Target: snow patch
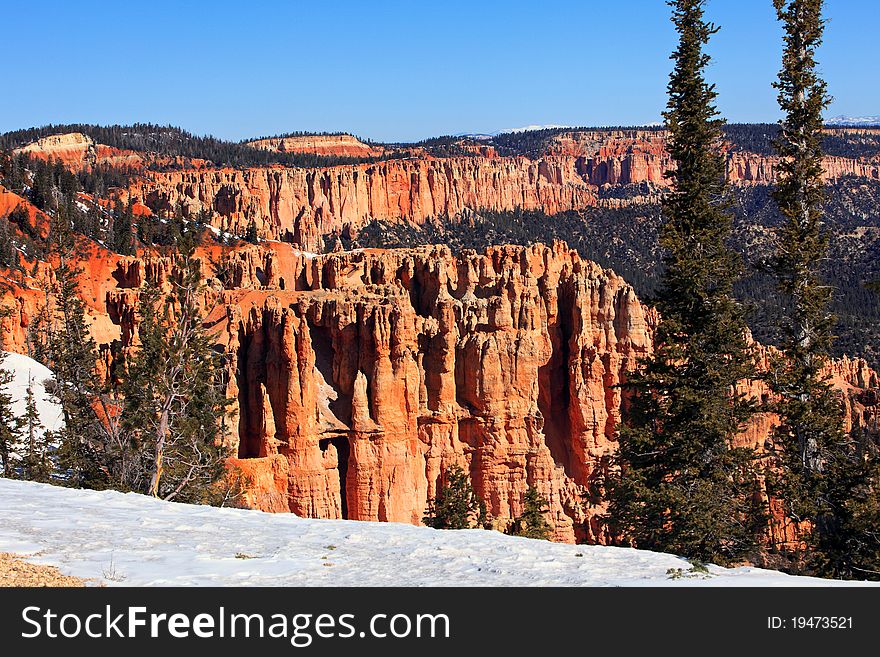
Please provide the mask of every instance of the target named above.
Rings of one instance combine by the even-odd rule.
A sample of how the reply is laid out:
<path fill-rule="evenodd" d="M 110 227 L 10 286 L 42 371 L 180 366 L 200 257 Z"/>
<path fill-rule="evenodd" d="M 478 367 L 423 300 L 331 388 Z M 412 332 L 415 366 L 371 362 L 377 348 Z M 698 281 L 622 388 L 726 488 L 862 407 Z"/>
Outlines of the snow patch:
<path fill-rule="evenodd" d="M 0 508 L 4 509 L 0 532 L 0 551 L 32 552 L 32 562 L 58 566 L 64 573 L 114 585 L 453 586 L 803 586 L 857 584 L 790 576 L 762 569 L 708 567 L 709 575 L 692 573 L 688 562 L 676 556 L 626 548 L 561 544 L 508 536 L 489 530 L 444 531 L 404 524 L 302 519 L 293 515 L 169 503 L 138 494 L 68 489 L 30 482 L 0 479 Z M 103 581 L 111 562 L 118 576 L 111 581 Z M 684 574 L 677 577 L 670 573 L 680 569 Z"/>
<path fill-rule="evenodd" d="M 13 376 L 13 380 L 4 390 L 11 395 L 13 411 L 17 416 L 24 416 L 26 409 L 27 388 L 33 381 L 33 391 L 39 418 L 45 430 L 53 432 L 60 430 L 64 425 L 61 407 L 52 395 L 46 391 L 45 382 L 52 380 L 54 376 L 51 370 L 29 357 L 18 353 L 6 352 L 0 363 L 0 369 L 10 371 Z"/>

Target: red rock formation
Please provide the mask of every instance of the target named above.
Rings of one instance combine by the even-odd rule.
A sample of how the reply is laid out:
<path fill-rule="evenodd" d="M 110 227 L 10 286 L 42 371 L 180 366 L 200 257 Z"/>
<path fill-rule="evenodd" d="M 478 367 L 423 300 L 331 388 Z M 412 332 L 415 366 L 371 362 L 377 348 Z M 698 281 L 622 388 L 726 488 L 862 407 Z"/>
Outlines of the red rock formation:
<path fill-rule="evenodd" d="M 613 387 L 649 348 L 653 313 L 643 308 L 623 280 L 559 245 L 552 247 L 500 247 L 455 259 L 446 248 L 353 252 L 317 257 L 279 257 L 276 250 L 267 252 L 261 268 L 275 280 L 286 279 L 288 289 L 258 292 L 245 290 L 226 292 L 226 333 L 238 358 L 236 387 L 240 458 L 269 459 L 280 453 L 289 460 L 287 497 L 292 511 L 309 516 L 419 522 L 443 468 L 457 462 L 468 469 L 491 514 L 501 525 L 520 512 L 526 486 L 535 485 L 549 498 L 558 539 L 602 539 L 587 522 L 595 512 L 583 498 L 584 489 L 614 445 L 614 427 L 619 416 L 620 394 Z M 238 259 L 237 279 L 247 281 L 260 250 Z"/>
<path fill-rule="evenodd" d="M 664 172 L 674 165 L 665 150 L 666 132 L 638 130 L 584 131 L 563 132 L 551 138 L 543 151 L 548 155 L 576 157 L 578 171 L 590 182 L 596 186 L 648 182 L 665 186 Z M 774 181 L 778 157 L 731 150 L 727 155 L 727 171 L 730 182 L 744 184 L 768 184 Z M 830 180 L 849 175 L 880 180 L 880 166 L 877 162 L 838 157 L 826 157 L 824 161 L 825 177 Z M 846 131 L 847 136 L 852 136 L 851 131 Z"/>
<path fill-rule="evenodd" d="M 260 139 L 246 142 L 248 146 L 262 150 L 285 153 L 305 153 L 323 156 L 354 157 L 379 157 L 386 151 L 383 147 L 366 144 L 355 137 L 347 134 L 337 135 L 298 135 Z"/>
<path fill-rule="evenodd" d="M 46 160 L 58 160 L 72 170 L 79 170 L 97 165 L 105 165 L 126 168 L 141 168 L 144 163 L 143 155 L 131 150 L 119 149 L 105 145 L 96 143 L 89 137 L 80 133 L 68 133 L 44 137 L 15 151 L 25 153 L 31 156 Z"/>
<path fill-rule="evenodd" d="M 19 209 L 24 210 L 27 214 L 29 227 L 17 226 L 20 229 L 27 229 L 27 232 L 34 232 L 44 239 L 48 234 L 50 225 L 50 221 L 49 217 L 26 199 L 8 190 L 4 187 L 0 186 L 0 219 L 7 218 L 14 210 Z"/>
<path fill-rule="evenodd" d="M 740 152 L 729 153 L 727 165 L 728 177 L 731 182 L 747 184 L 768 184 L 774 181 L 778 158 Z M 880 179 L 880 164 L 876 163 L 840 157 L 825 157 L 823 161 L 824 176 L 825 180 L 834 180 L 849 175 L 877 180 Z"/>
<path fill-rule="evenodd" d="M 466 152 L 486 158 L 494 158 L 499 156 L 494 146 L 473 140 L 462 140 L 455 143 L 455 146 Z"/>
<path fill-rule="evenodd" d="M 553 247 L 499 247 L 454 258 L 444 246 L 392 251 L 367 250 L 314 257 L 279 244 L 268 250 L 256 247 L 234 254 L 233 279 L 247 283 L 261 270 L 262 290 L 227 290 L 224 334 L 230 336 L 229 348 L 237 354 L 237 377 L 231 393 L 237 398 L 238 456 L 264 463 L 280 454 L 288 459 L 287 501 L 293 512 L 319 517 L 418 522 L 428 498 L 434 495 L 441 471 L 452 464 L 463 465 L 501 527 L 520 512 L 526 486 L 536 486 L 548 499 L 558 540 L 606 540 L 597 517 L 605 506 L 590 503 L 586 491 L 615 450 L 621 400 L 617 386 L 640 357 L 650 352 L 655 313 L 641 305 L 626 282 L 558 244 Z M 877 407 L 867 391 L 879 385 L 877 375 L 861 360 L 841 359 L 828 370 L 847 401 L 850 421 L 876 431 Z M 763 414 L 741 435 L 741 442 L 762 449 L 776 418 Z M 794 530 L 781 524 L 773 529 L 777 541 L 790 540 Z M 746 391 L 758 398 L 768 392 L 756 381 Z M 283 278 L 287 289 L 276 289 Z"/>
<path fill-rule="evenodd" d="M 214 213 L 214 226 L 243 234 L 251 221 L 255 222 L 262 236 L 275 239 L 284 238 L 311 250 L 318 250 L 320 235 L 349 228 L 358 229 L 374 218 L 421 223 L 430 217 L 457 216 L 467 209 L 495 210 L 542 209 L 551 214 L 595 204 L 595 188 L 580 177 L 569 158 L 550 158 L 534 161 L 524 158 L 502 158 L 461 157 L 441 159 L 391 160 L 375 164 L 309 169 L 262 168 L 239 170 L 231 169 L 151 173 L 148 179 L 135 182 L 130 191 L 134 198 L 155 210 L 169 209 L 181 203 L 192 212 L 205 208 Z"/>
<path fill-rule="evenodd" d="M 46 136 L 13 151 L 17 153 L 24 153 L 32 157 L 48 161 L 60 161 L 68 168 L 74 171 L 79 171 L 97 166 L 117 168 L 129 171 L 138 171 L 150 166 L 201 169 L 211 166 L 210 162 L 197 158 L 188 158 L 180 156 L 163 156 L 151 153 L 118 148 L 95 142 L 92 138 L 81 133 L 66 133 Z"/>
<path fill-rule="evenodd" d="M 664 173 L 671 165 L 671 160 L 665 150 L 665 133 L 661 131 L 631 130 L 604 130 L 600 131 L 573 131 L 561 133 L 550 138 L 544 149 L 545 154 L 575 158 L 578 171 L 592 184 L 597 186 L 646 182 L 665 184 Z"/>
<path fill-rule="evenodd" d="M 207 273 L 226 281 L 209 321 L 236 360 L 229 394 L 236 399 L 232 423 L 239 428 L 231 441 L 251 487 L 246 501 L 266 510 L 280 510 L 280 499 L 295 513 L 315 517 L 419 522 L 443 469 L 452 464 L 464 465 L 500 526 L 522 511 L 522 495 L 531 484 L 548 497 L 558 540 L 604 540 L 584 491 L 614 448 L 614 428 L 620 413 L 620 393 L 613 387 L 649 348 L 654 312 L 641 306 L 630 287 L 616 275 L 580 258 L 566 247 L 499 247 L 454 258 L 445 246 L 395 251 L 368 250 L 313 257 L 282 243 L 203 255 Z M 125 343 L 132 340 L 136 289 L 148 280 L 163 286 L 169 280 L 170 261 L 151 255 L 145 258 L 117 258 L 112 275 L 118 288 L 107 293 L 107 307 Z"/>

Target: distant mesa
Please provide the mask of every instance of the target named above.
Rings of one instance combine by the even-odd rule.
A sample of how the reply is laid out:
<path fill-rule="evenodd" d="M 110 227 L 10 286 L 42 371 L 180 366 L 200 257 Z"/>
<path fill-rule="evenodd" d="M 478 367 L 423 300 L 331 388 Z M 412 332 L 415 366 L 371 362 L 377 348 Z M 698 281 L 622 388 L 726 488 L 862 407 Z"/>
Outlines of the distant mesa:
<path fill-rule="evenodd" d="M 368 145 L 350 134 L 339 134 L 337 135 L 299 135 L 265 138 L 246 142 L 247 145 L 257 149 L 282 153 L 291 153 L 310 154 L 322 156 L 351 157 L 381 157 L 385 151 L 384 147 Z"/>
<path fill-rule="evenodd" d="M 116 148 L 98 143 L 85 134 L 74 132 L 46 136 L 15 150 L 16 153 L 24 153 L 37 158 L 49 161 L 60 161 L 71 170 L 80 170 L 97 165 L 106 165 L 116 167 L 141 168 L 144 163 L 142 156 L 135 151 Z"/>

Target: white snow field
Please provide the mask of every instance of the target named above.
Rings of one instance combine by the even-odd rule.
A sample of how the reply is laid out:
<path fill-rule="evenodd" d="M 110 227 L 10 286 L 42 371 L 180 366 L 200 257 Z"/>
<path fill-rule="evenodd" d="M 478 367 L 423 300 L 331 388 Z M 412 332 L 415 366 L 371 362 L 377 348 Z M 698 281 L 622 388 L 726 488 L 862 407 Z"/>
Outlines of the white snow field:
<path fill-rule="evenodd" d="M 710 566 L 708 576 L 689 573 L 690 563 L 676 556 L 626 548 L 561 544 L 506 536 L 498 532 L 481 530 L 446 531 L 403 524 L 304 519 L 291 515 L 170 503 L 137 494 L 78 490 L 0 478 L 0 552 L 24 553 L 34 563 L 58 566 L 63 573 L 90 579 L 92 584 L 148 586 L 154 585 L 427 586 L 650 586 L 654 585 L 741 586 L 816 586 L 842 583 L 786 575 L 772 571 L 744 567 L 732 569 Z M 668 569 L 682 569 L 683 577 L 671 578 Z"/>
<path fill-rule="evenodd" d="M 13 381 L 4 390 L 12 396 L 14 412 L 22 417 L 25 413 L 27 388 L 31 379 L 39 418 L 44 430 L 55 431 L 63 427 L 63 421 L 61 407 L 45 389 L 44 382 L 53 378 L 53 373 L 48 368 L 27 356 L 11 352 L 5 352 L 0 364 L 0 368 L 13 373 Z"/>

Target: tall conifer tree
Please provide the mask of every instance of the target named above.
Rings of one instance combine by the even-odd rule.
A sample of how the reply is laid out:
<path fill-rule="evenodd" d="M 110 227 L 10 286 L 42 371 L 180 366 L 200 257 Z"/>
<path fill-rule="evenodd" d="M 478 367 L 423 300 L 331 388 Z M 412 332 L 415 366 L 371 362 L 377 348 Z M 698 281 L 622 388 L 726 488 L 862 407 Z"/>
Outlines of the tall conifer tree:
<path fill-rule="evenodd" d="M 21 433 L 23 429 L 23 421 L 17 415 L 12 407 L 12 396 L 8 388 L 12 383 L 14 378 L 12 372 L 3 368 L 3 363 L 5 356 L 2 333 L 0 333 L 0 475 L 7 477 L 13 476 L 14 462 L 17 452 L 21 445 Z M 0 321 L 11 313 L 8 307 L 0 307 Z"/>
<path fill-rule="evenodd" d="M 133 255 L 134 251 L 133 245 L 134 231 L 133 224 L 134 224 L 133 201 L 130 199 L 126 204 L 120 199 L 115 200 L 112 222 L 112 232 L 109 246 L 116 252 L 122 255 Z"/>
<path fill-rule="evenodd" d="M 50 256 L 53 261 L 53 279 L 47 299 L 47 307 L 34 331 L 35 350 L 54 374 L 52 393 L 62 408 L 64 427 L 59 433 L 58 459 L 64 481 L 73 487 L 104 488 L 110 486 L 113 452 L 119 449 L 121 441 L 116 420 L 118 413 L 103 387 L 103 378 L 98 368 L 98 348 L 89 330 L 85 305 L 79 294 L 79 279 L 83 270 L 76 264 L 77 254 L 77 238 L 65 216 L 53 216 L 50 237 Z"/>
<path fill-rule="evenodd" d="M 754 410 L 754 403 L 738 391 L 738 383 L 754 375 L 754 361 L 748 342 L 743 308 L 732 297 L 732 287 L 740 274 L 741 262 L 727 244 L 733 222 L 725 204 L 725 164 L 721 149 L 721 121 L 716 114 L 714 86 L 707 83 L 702 74 L 710 58 L 702 51 L 717 28 L 704 20 L 704 0 L 676 0 L 669 3 L 680 43 L 671 57 L 675 65 L 668 86 L 669 101 L 664 115 L 668 132 L 668 150 L 677 166 L 667 173 L 673 190 L 664 198 L 660 243 L 666 252 L 664 272 L 656 304 L 662 318 L 655 335 L 655 352 L 624 386 L 631 400 L 620 437 L 620 476 L 611 480 L 610 520 L 613 531 L 642 548 L 672 551 L 689 557 L 725 563 L 739 559 L 753 551 L 761 520 L 755 501 L 757 489 L 752 449 L 735 446 L 735 439 Z"/>
<path fill-rule="evenodd" d="M 22 446 L 21 475 L 23 479 L 38 481 L 48 481 L 53 469 L 50 454 L 50 433 L 46 431 L 40 420 L 34 388 L 34 382 L 32 376 L 28 382 L 25 399 L 25 412 L 22 418 Z"/>
<path fill-rule="evenodd" d="M 834 319 L 830 311 L 831 288 L 822 282 L 821 263 L 827 256 L 829 238 L 823 227 L 824 184 L 823 179 L 823 111 L 830 101 L 825 84 L 816 71 L 815 53 L 823 38 L 822 0 L 773 0 L 785 33 L 782 67 L 775 85 L 784 115 L 775 145 L 780 157 L 774 195 L 784 223 L 779 227 L 775 269 L 785 302 L 783 356 L 776 361 L 768 379 L 779 400 L 777 407 L 781 422 L 774 434 L 776 469 L 771 490 L 783 500 L 786 516 L 810 528 L 813 567 L 830 576 L 856 577 L 876 571 L 880 542 L 875 499 L 871 494 L 870 472 L 861 448 L 845 431 L 842 403 L 822 371 L 829 359 Z"/>

